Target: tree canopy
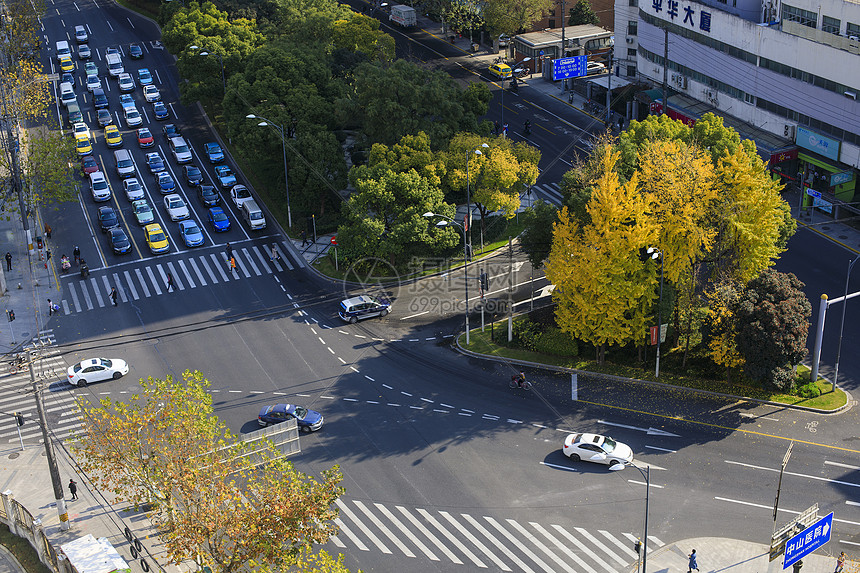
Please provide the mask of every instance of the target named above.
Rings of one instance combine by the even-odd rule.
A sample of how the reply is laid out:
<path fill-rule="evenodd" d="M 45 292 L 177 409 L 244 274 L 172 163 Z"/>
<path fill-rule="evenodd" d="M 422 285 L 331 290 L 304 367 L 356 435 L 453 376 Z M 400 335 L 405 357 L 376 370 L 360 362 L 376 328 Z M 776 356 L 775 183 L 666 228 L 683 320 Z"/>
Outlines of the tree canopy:
<path fill-rule="evenodd" d="M 522 30 L 531 29 L 533 25 L 550 13 L 555 3 L 551 0 L 490 0 L 485 3 L 483 13 L 487 26 L 493 34 L 505 34 L 512 35 Z"/>
<path fill-rule="evenodd" d="M 569 16 L 567 24 L 572 26 L 589 24 L 594 25 L 600 25 L 600 21 L 589 1 L 590 0 L 578 0 L 574 6 L 569 12 Z"/>

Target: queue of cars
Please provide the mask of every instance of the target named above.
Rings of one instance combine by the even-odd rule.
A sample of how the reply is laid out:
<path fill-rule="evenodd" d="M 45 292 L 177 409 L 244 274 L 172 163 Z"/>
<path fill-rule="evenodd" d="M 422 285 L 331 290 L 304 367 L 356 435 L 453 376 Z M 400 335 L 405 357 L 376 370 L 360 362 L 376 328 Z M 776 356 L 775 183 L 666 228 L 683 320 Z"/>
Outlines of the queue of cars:
<path fill-rule="evenodd" d="M 110 181 L 101 170 L 103 164 L 113 164 L 137 223 L 142 226 L 146 243 L 153 254 L 168 252 L 170 248 L 169 236 L 158 222 L 156 211 L 147 199 L 146 187 L 130 150 L 125 148 L 120 122 L 133 130 L 139 149 L 149 149 L 164 144 L 175 162 L 180 165 L 184 181 L 197 191 L 198 199 L 205 210 L 204 217 L 213 231 L 224 232 L 232 228 L 227 211 L 219 206 L 221 197 L 218 188 L 205 184 L 203 169 L 193 164 L 192 148 L 173 123 L 168 123 L 161 129 L 164 140 L 155 137 L 150 127 L 144 125 L 145 119 L 170 120 L 170 111 L 162 98 L 149 67 L 126 71 L 121 50 L 109 48 L 105 52 L 106 76 L 100 77 L 98 63 L 86 61 L 83 69 L 85 80 L 79 84 L 89 92 L 98 124 L 103 130 L 105 144 L 113 150 L 111 160 L 100 163 L 93 155 L 95 138 L 79 111 L 73 65 L 61 84 L 60 99 L 68 111 L 82 168 L 94 201 L 98 203 L 109 202 L 112 197 Z M 197 222 L 193 221 L 190 207 L 179 192 L 172 171 L 158 150 L 145 153 L 146 167 L 153 179 L 154 187 L 162 196 L 164 212 L 170 220 L 179 223 L 179 236 L 186 247 L 196 247 L 204 244 L 204 234 Z M 229 192 L 233 202 L 251 229 L 265 228 L 265 218 L 244 185 L 239 184 L 230 167 L 221 164 L 226 156 L 218 143 L 210 142 L 203 145 L 203 156 L 218 169 L 219 188 Z M 98 225 L 108 239 L 113 253 L 118 254 L 130 253 L 132 244 L 113 206 L 101 206 L 97 213 Z M 113 80 L 120 93 L 121 120 L 115 123 L 104 82 Z M 90 38 L 85 27 L 76 25 L 74 34 L 78 45 L 78 57 L 88 61 L 93 55 L 86 43 Z M 57 44 L 57 61 L 61 68 L 67 67 L 72 55 L 68 42 L 60 40 Z M 140 87 L 144 100 L 151 105 L 152 115 L 146 116 L 140 110 L 133 94 Z M 135 43 L 126 48 L 131 59 L 143 59 L 143 50 Z M 71 117 L 76 109 L 79 115 Z"/>

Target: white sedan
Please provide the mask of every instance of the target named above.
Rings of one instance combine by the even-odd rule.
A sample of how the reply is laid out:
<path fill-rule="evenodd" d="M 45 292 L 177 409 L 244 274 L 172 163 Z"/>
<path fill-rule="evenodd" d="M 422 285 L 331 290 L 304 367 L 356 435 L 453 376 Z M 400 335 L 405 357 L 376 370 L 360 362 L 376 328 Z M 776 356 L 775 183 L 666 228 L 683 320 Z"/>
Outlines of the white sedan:
<path fill-rule="evenodd" d="M 143 91 L 146 101 L 151 103 L 152 102 L 160 101 L 161 97 L 160 93 L 158 89 L 155 85 L 150 84 L 150 85 L 145 86 Z"/>
<path fill-rule="evenodd" d="M 631 448 L 625 444 L 615 441 L 611 437 L 587 433 L 576 433 L 566 436 L 563 446 L 563 453 L 574 461 L 585 461 L 607 465 L 611 468 L 620 464 L 619 469 L 632 462 L 633 458 L 633 453 Z"/>
<path fill-rule="evenodd" d="M 131 106 L 129 107 L 125 107 L 124 110 L 125 119 L 128 126 L 132 127 L 141 125 L 143 121 L 141 116 L 139 112 L 135 107 Z"/>
<path fill-rule="evenodd" d="M 171 194 L 164 197 L 164 205 L 172 221 L 177 221 L 189 218 L 189 210 L 179 194 Z"/>
<path fill-rule="evenodd" d="M 117 380 L 129 372 L 129 366 L 124 360 L 118 359 L 94 358 L 81 361 L 81 362 L 71 366 L 67 370 L 69 383 L 74 386 L 85 387 L 89 383 L 102 381 L 112 379 Z"/>
<path fill-rule="evenodd" d="M 96 75 L 88 75 L 86 79 L 86 85 L 87 89 L 91 92 L 97 88 L 101 88 L 101 83 L 100 78 Z"/>
<path fill-rule="evenodd" d="M 123 184 L 126 195 L 129 201 L 134 201 L 142 199 L 145 199 L 145 193 L 138 179 L 136 178 L 123 179 Z"/>

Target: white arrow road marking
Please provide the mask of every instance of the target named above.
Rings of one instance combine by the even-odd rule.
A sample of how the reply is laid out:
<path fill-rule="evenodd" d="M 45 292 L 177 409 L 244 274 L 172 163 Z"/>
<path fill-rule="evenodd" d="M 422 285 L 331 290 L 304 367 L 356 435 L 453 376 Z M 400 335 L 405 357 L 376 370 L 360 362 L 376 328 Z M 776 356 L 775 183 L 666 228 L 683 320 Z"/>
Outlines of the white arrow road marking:
<path fill-rule="evenodd" d="M 679 435 L 655 428 L 651 427 L 645 428 L 610 422 L 602 420 L 598 420 L 598 423 L 611 426 L 644 432 L 648 435 L 657 435 L 669 437 L 680 437 Z"/>

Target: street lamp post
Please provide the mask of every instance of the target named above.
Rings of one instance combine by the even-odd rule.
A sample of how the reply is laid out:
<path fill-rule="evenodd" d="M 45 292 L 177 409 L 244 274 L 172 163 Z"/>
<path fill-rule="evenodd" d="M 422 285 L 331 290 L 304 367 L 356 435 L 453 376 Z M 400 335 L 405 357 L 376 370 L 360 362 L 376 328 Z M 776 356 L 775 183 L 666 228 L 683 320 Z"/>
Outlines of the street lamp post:
<path fill-rule="evenodd" d="M 849 263 L 846 275 L 845 288 L 844 294 L 839 337 L 832 388 L 831 392 L 835 392 L 837 385 L 838 372 L 841 353 L 841 349 L 843 338 L 843 334 L 846 311 L 847 306 L 850 275 L 854 265 L 860 260 L 860 254 Z M 814 383 L 815 379 L 810 381 Z"/>
<path fill-rule="evenodd" d="M 659 379 L 660 349 L 662 334 L 662 302 L 664 271 L 664 259 L 662 251 L 654 247 L 650 247 L 646 250 L 652 259 L 660 258 L 661 265 L 660 272 L 660 285 L 659 290 L 658 313 L 657 336 L 656 364 L 655 369 L 655 377 Z"/>
<path fill-rule="evenodd" d="M 288 216 L 288 225 L 291 229 L 292 224 L 288 176 L 287 158 L 286 149 L 286 135 L 285 126 L 282 124 L 277 124 L 261 116 L 253 114 L 249 114 L 245 116 L 248 119 L 259 119 L 261 120 L 257 125 L 261 127 L 270 126 L 278 130 L 282 140 L 283 155 L 285 182 L 285 186 Z"/>
<path fill-rule="evenodd" d="M 460 228 L 463 234 L 464 248 L 464 273 L 465 295 L 465 322 L 466 342 L 467 346 L 470 342 L 469 309 L 468 278 L 468 265 L 469 261 L 468 252 L 466 226 L 458 223 L 453 219 L 444 215 L 438 214 L 431 212 L 426 212 L 423 216 L 428 218 L 433 217 L 441 217 L 444 221 L 439 221 L 436 225 L 441 227 L 453 224 Z"/>
<path fill-rule="evenodd" d="M 226 87 L 225 72 L 223 62 L 223 57 L 219 54 L 212 54 L 204 50 L 198 53 L 199 56 L 206 56 L 213 55 L 217 57 L 219 61 L 221 73 L 222 81 L 222 86 L 224 94 L 226 95 Z M 188 48 L 195 50 L 199 49 L 199 46 L 193 45 Z"/>
<path fill-rule="evenodd" d="M 646 481 L 645 517 L 644 520 L 644 530 L 642 544 L 642 564 L 641 573 L 647 573 L 647 551 L 648 529 L 649 504 L 650 500 L 650 465 L 646 466 L 644 470 L 631 462 L 624 465 L 618 464 L 613 465 L 608 469 L 615 471 L 621 470 L 625 467 L 633 467 L 638 470 Z"/>

